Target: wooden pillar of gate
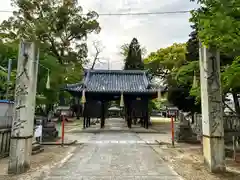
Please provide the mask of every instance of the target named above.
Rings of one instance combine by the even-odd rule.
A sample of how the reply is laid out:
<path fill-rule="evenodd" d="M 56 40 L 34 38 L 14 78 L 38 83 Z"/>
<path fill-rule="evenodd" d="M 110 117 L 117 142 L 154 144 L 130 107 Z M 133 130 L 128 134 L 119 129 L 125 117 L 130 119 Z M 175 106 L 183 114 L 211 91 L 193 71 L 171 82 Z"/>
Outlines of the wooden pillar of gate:
<path fill-rule="evenodd" d="M 145 117 L 146 118 L 144 118 L 146 123 L 144 124 L 146 124 L 145 127 L 147 130 L 149 126 L 149 114 L 148 110 L 146 110 Z"/>
<path fill-rule="evenodd" d="M 88 128 L 88 115 L 85 119 L 86 123 L 85 121 L 86 128 Z"/>
<path fill-rule="evenodd" d="M 83 129 L 87 128 L 86 127 L 86 118 L 87 117 L 83 116 Z"/>
<path fill-rule="evenodd" d="M 83 121 L 83 129 L 87 128 L 86 127 L 86 121 L 87 115 L 86 104 L 84 104 L 82 109 Z"/>
<path fill-rule="evenodd" d="M 77 100 L 77 109 L 75 110 L 77 110 L 76 114 L 77 113 L 76 115 L 78 120 L 79 118 L 80 120 L 81 110 L 80 97 L 78 97 Z"/>
<path fill-rule="evenodd" d="M 149 110 L 148 103 L 149 105 L 149 100 L 147 100 L 146 103 L 145 114 L 144 112 L 145 115 L 146 127 L 144 128 L 148 129 L 149 127 L 150 116 L 149 115 Z"/>
<path fill-rule="evenodd" d="M 101 101 L 101 128 L 104 128 L 105 124 L 105 102 L 103 101 Z"/>
<path fill-rule="evenodd" d="M 91 122 L 91 118 L 89 116 L 87 119 L 87 127 L 90 127 L 91 123 L 89 122 Z"/>
<path fill-rule="evenodd" d="M 131 105 L 128 105 L 128 120 L 127 118 L 128 122 L 127 120 L 128 126 L 128 128 L 131 128 L 132 126 L 132 109 Z"/>

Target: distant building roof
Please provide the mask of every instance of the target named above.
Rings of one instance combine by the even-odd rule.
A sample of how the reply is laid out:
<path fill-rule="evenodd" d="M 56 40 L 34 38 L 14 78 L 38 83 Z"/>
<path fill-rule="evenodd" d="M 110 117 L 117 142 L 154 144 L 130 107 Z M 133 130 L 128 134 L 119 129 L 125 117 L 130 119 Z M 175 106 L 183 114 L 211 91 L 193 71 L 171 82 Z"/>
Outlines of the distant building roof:
<path fill-rule="evenodd" d="M 79 92 L 83 90 L 84 84 L 85 83 L 79 82 L 81 83 L 71 84 L 67 84 L 65 88 L 63 89 L 65 90 L 75 92 Z"/>
<path fill-rule="evenodd" d="M 73 92 L 79 92 L 83 90 L 83 88 L 85 88 L 87 93 L 88 92 L 156 92 L 156 89 L 152 88 L 150 81 L 147 76 L 145 71 L 139 70 L 90 70 L 85 72 L 85 76 L 84 81 L 80 83 L 67 85 L 65 88 L 65 90 Z"/>
<path fill-rule="evenodd" d="M 117 107 L 113 106 L 115 107 L 111 107 L 107 110 L 112 111 L 118 111 L 122 110 L 118 107 Z"/>

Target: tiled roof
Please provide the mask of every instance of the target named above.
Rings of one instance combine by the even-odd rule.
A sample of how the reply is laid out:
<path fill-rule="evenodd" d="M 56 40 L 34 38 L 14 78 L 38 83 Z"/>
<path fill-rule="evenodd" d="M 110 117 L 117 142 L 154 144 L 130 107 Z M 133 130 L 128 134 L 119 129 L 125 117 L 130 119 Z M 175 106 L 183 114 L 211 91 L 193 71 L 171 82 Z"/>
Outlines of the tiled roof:
<path fill-rule="evenodd" d="M 78 92 L 82 91 L 83 87 L 84 87 L 84 83 L 82 81 L 81 83 L 71 84 L 67 84 L 64 89 L 68 91 L 74 92 Z"/>
<path fill-rule="evenodd" d="M 69 91 L 73 91 L 78 92 L 82 91 L 83 87 L 86 87 L 86 92 L 152 92 L 150 91 L 156 92 L 156 90 L 151 89 L 150 86 L 150 82 L 147 76 L 145 71 L 135 70 L 89 70 L 91 71 L 86 71 L 85 74 L 84 82 L 76 84 L 68 85 L 65 89 Z"/>

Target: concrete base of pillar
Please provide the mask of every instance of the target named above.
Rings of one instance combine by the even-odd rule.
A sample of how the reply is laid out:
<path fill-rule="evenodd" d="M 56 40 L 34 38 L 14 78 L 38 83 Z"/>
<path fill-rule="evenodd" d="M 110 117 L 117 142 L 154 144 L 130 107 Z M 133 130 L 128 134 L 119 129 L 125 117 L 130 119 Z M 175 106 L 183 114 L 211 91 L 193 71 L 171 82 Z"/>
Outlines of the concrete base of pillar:
<path fill-rule="evenodd" d="M 226 171 L 225 160 L 225 151 L 224 138 L 222 137 L 209 137 L 203 136 L 203 140 L 202 141 L 203 145 L 204 149 L 203 147 L 204 162 L 205 164 L 212 173 L 221 173 Z M 217 150 L 217 152 L 214 152 L 214 150 Z"/>
<path fill-rule="evenodd" d="M 8 174 L 20 174 L 26 172 L 30 167 L 30 161 L 32 150 L 32 138 L 27 138 L 29 139 L 11 139 L 10 152 L 10 156 L 8 168 Z"/>

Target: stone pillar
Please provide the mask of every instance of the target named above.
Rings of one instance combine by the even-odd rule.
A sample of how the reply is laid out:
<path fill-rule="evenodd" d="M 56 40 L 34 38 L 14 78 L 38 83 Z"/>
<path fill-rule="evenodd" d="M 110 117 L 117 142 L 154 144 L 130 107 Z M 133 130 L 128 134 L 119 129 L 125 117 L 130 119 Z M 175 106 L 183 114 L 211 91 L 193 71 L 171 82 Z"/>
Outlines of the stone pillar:
<path fill-rule="evenodd" d="M 15 97 L 12 128 L 11 137 L 10 152 L 10 156 L 8 168 L 8 174 L 19 174 L 27 171 L 30 167 L 30 160 L 32 149 L 33 125 L 34 123 L 35 105 L 36 89 L 38 64 L 35 51 L 35 47 L 34 43 L 27 42 L 21 41 L 19 46 L 18 65 L 16 78 Z"/>
<path fill-rule="evenodd" d="M 179 116 L 179 121 L 181 125 L 189 126 L 190 124 L 191 123 L 187 120 L 186 119 L 184 116 L 184 113 L 181 111 L 179 111 L 179 115 L 178 118 Z"/>
<path fill-rule="evenodd" d="M 200 58 L 200 63 L 201 85 L 201 95 L 202 117 L 203 139 L 203 151 L 205 163 L 208 167 L 210 171 L 215 173 L 225 171 L 225 160 L 224 137 L 223 121 L 222 102 L 221 90 L 220 75 L 220 53 L 213 49 L 208 49 L 200 44 L 200 48 L 199 52 Z"/>

